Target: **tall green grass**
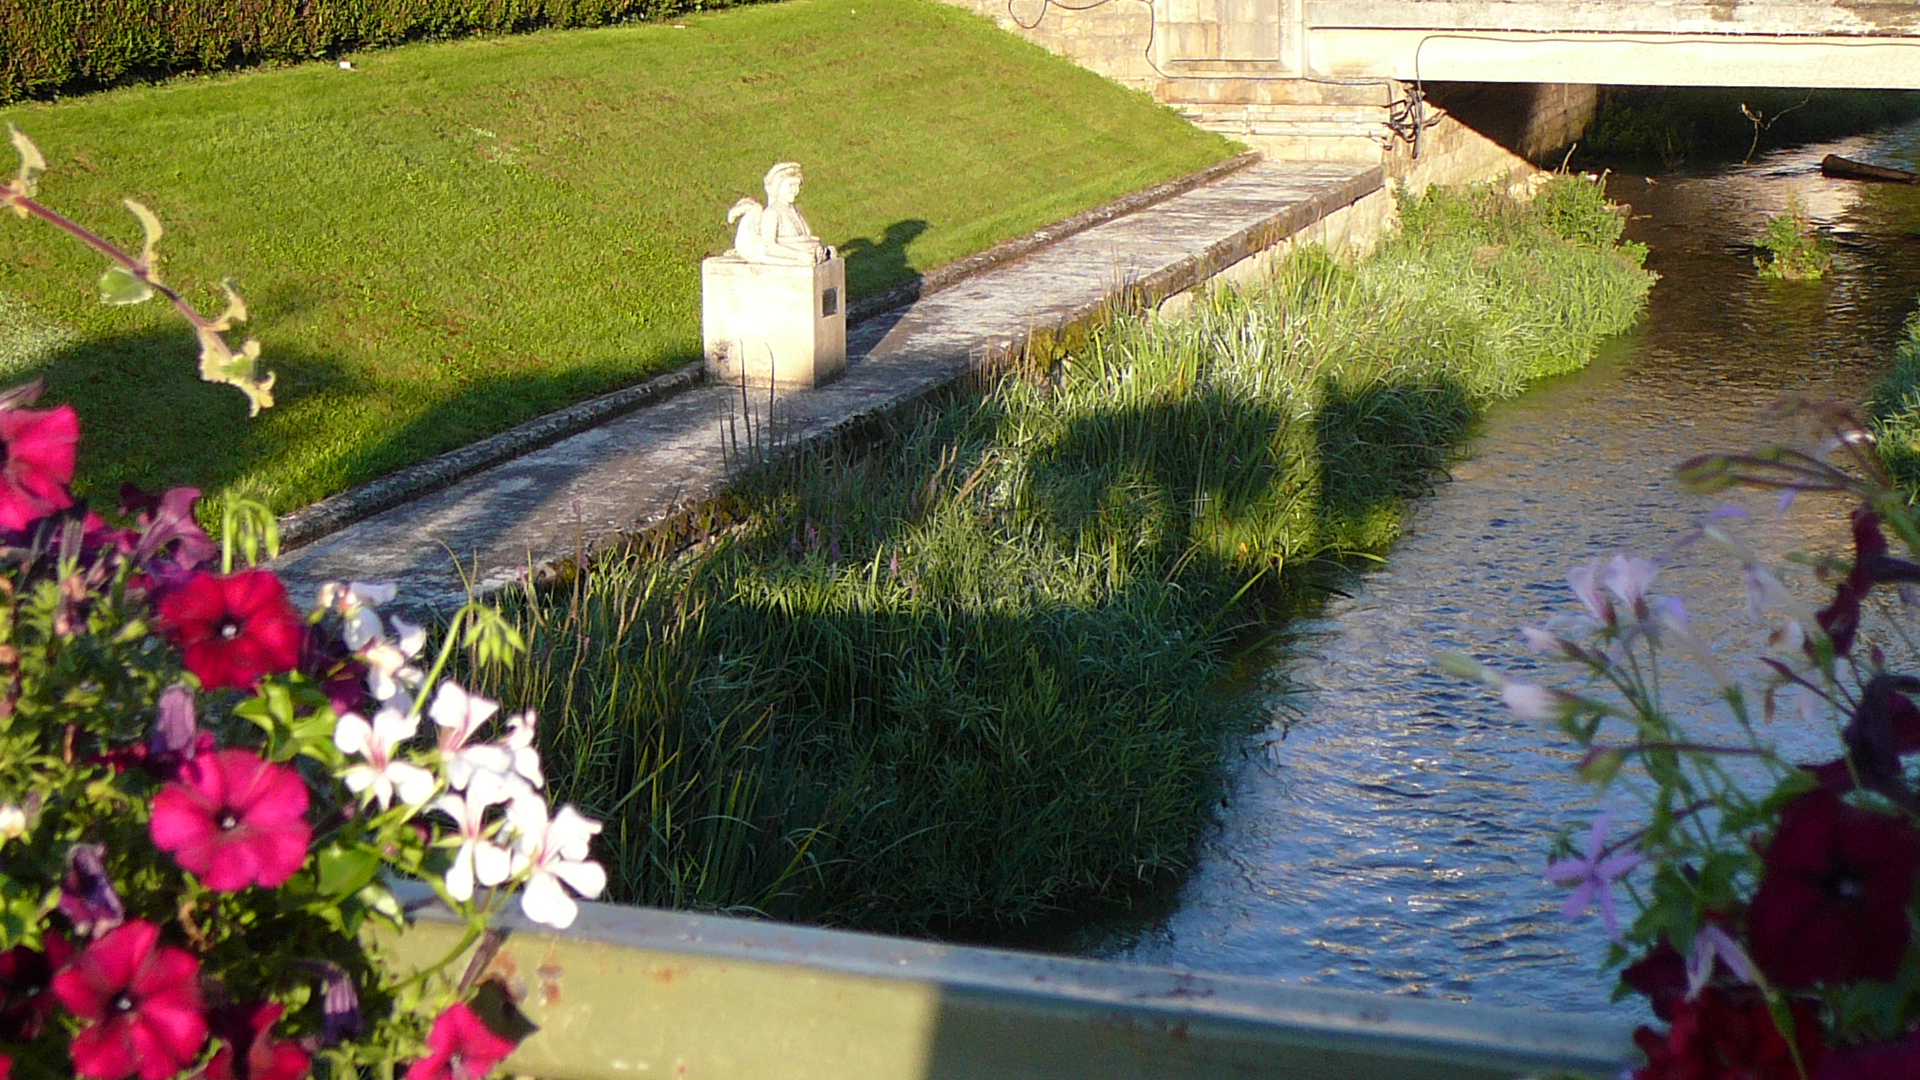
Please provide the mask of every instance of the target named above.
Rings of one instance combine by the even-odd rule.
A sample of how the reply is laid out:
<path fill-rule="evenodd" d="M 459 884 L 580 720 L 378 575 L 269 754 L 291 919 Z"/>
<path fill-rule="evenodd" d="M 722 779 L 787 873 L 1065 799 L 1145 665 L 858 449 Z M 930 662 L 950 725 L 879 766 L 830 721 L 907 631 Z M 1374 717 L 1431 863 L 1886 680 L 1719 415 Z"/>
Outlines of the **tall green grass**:
<path fill-rule="evenodd" d="M 1566 179 L 1525 208 L 1490 193 L 1435 193 L 1404 206 L 1405 232 L 1358 266 L 1302 250 L 1260 289 L 1214 292 L 1179 320 L 1114 319 L 1056 364 L 1009 374 L 979 398 L 954 401 L 899 422 L 872 448 L 817 453 L 755 475 L 732 496 L 739 526 L 670 560 L 636 555 L 505 605 L 530 635 L 532 663 L 489 690 L 540 712 L 553 793 L 609 821 L 604 848 L 617 898 L 901 930 L 947 930 L 1014 925 L 1184 869 L 1213 800 L 1227 738 L 1257 722 L 1248 703 L 1220 689 L 1239 635 L 1298 593 L 1306 566 L 1388 546 L 1404 509 L 1460 446 L 1483 407 L 1540 377 L 1581 367 L 1600 340 L 1634 321 L 1650 280 L 1593 186 Z"/>
<path fill-rule="evenodd" d="M 1908 320 L 1905 330 L 1906 338 L 1896 348 L 1892 366 L 1876 385 L 1869 406 L 1878 436 L 1881 458 L 1896 482 L 1909 492 L 1920 492 L 1920 314 Z"/>

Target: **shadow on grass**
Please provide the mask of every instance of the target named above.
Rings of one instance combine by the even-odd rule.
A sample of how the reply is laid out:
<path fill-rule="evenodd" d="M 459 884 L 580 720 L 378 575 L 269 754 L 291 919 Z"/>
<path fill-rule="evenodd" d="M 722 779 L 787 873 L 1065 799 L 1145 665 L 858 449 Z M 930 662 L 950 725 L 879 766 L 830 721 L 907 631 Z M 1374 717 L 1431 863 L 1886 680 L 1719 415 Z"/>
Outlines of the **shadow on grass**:
<path fill-rule="evenodd" d="M 1169 881 L 1187 869 L 1219 784 L 1227 740 L 1257 723 L 1253 700 L 1222 691 L 1241 632 L 1298 599 L 1301 569 L 1270 575 L 1283 561 L 1397 509 L 1457 447 L 1474 414 L 1465 391 L 1442 380 L 1412 379 L 1324 397 L 1321 414 L 1293 421 L 1279 403 L 1253 400 L 1219 386 L 1057 419 L 1059 435 L 1027 463 L 1028 490 L 1013 509 L 972 481 L 1017 423 L 1047 422 L 995 400 L 956 403 L 865 452 L 816 457 L 745 493 L 752 531 L 679 564 L 637 559 L 512 606 L 531 631 L 533 662 L 510 685 L 489 684 L 515 708 L 538 708 L 555 797 L 608 820 L 606 855 L 618 900 L 977 938 Z M 1107 551 L 1125 564 L 1090 595 L 1074 551 Z M 923 526 L 949 514 L 979 524 L 934 540 Z M 1244 587 L 1263 578 L 1273 584 L 1257 598 Z"/>
<path fill-rule="evenodd" d="M 126 481 L 152 490 L 185 484 L 213 493 L 233 489 L 285 512 L 358 483 L 366 482 L 636 380 L 601 366 L 537 376 L 499 376 L 448 389 L 446 395 L 409 415 L 406 401 L 369 406 L 380 390 L 363 372 L 336 359 L 274 345 L 262 365 L 275 374 L 275 406 L 251 418 L 244 397 L 230 387 L 204 382 L 198 376 L 197 346 L 187 330 L 168 328 L 72 344 L 6 378 L 8 384 L 46 378 L 43 404 L 72 403 L 80 413 L 83 425 L 78 490 L 94 499 L 111 500 Z M 333 443 L 314 446 L 314 427 L 333 433 Z M 406 418 L 382 425 L 389 415 Z M 678 365 L 693 356 L 671 358 Z"/>
<path fill-rule="evenodd" d="M 849 297 L 858 298 L 880 292 L 892 286 L 915 279 L 920 274 L 908 255 L 908 247 L 930 227 L 927 221 L 915 218 L 898 221 L 888 225 L 879 239 L 860 237 L 850 239 L 838 246 L 847 263 Z"/>
<path fill-rule="evenodd" d="M 233 388 L 200 380 L 197 345 L 189 330 L 171 327 L 84 341 L 60 349 L 38 364 L 9 374 L 9 384 L 42 377 L 48 383 L 41 404 L 73 404 L 82 420 L 77 490 L 93 499 L 112 502 L 122 483 L 130 482 L 152 491 L 185 484 L 210 492 L 223 490 L 273 456 L 277 440 L 274 411 L 250 418 L 245 398 Z M 268 365 L 276 373 L 275 396 L 280 403 L 355 391 L 357 379 L 345 367 L 328 357 L 293 353 L 278 349 Z"/>

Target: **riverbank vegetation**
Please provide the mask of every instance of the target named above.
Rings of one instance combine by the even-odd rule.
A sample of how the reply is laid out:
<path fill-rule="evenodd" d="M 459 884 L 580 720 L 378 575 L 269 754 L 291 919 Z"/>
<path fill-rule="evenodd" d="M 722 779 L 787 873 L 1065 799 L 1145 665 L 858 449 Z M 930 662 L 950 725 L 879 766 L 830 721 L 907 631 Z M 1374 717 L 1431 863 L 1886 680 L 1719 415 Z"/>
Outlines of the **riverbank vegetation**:
<path fill-rule="evenodd" d="M 10 384 L 44 376 L 47 402 L 75 405 L 89 434 L 80 462 L 80 491 L 109 499 L 127 480 L 153 491 L 180 484 L 250 496 L 283 512 L 599 393 L 632 384 L 699 357 L 699 260 L 729 246 L 726 207 L 759 189 L 769 164 L 796 159 L 807 169 L 801 204 L 813 228 L 848 256 L 849 291 L 857 298 L 1119 196 L 1211 165 L 1237 148 L 1149 101 L 951 6 L 904 0 L 835 4 L 799 1 L 684 17 L 682 26 L 651 24 L 411 46 L 355 56 L 353 70 L 318 64 L 194 79 L 0 111 L 34 138 L 50 162 L 40 192 L 48 203 L 137 250 L 141 228 L 120 202 L 135 197 L 167 224 L 165 280 L 207 284 L 191 297 L 214 312 L 225 306 L 215 282 L 232 275 L 249 302 L 279 406 L 249 422 L 237 394 L 197 380 L 194 335 L 155 306 L 103 307 L 86 285 L 100 274 L 96 255 L 36 222 L 0 226 L 0 374 Z"/>
<path fill-rule="evenodd" d="M 1787 207 L 1779 214 L 1770 217 L 1755 245 L 1759 253 L 1753 259 L 1762 279 L 1782 281 L 1818 281 L 1832 268 L 1834 240 L 1819 231 L 1811 219 L 1803 202 L 1796 196 L 1790 196 Z"/>
<path fill-rule="evenodd" d="M 1880 443 L 1881 459 L 1898 485 L 1907 492 L 1920 493 L 1920 314 L 1907 322 L 1904 338 L 1896 348 L 1892 366 L 1876 385 L 1869 406 Z"/>
<path fill-rule="evenodd" d="M 1260 288 L 1215 291 L 1178 319 L 1115 318 L 1052 362 L 1032 361 L 986 389 L 897 421 L 872 447 L 815 453 L 764 469 L 735 492 L 732 529 L 666 560 L 638 552 L 553 587 L 503 601 L 531 642 L 530 664 L 481 690 L 539 712 L 552 796 L 607 821 L 604 851 L 616 899 L 916 932 L 1006 927 L 1182 871 L 1217 795 L 1223 750 L 1260 719 L 1222 688 L 1236 644 L 1252 625 L 1323 584 L 1344 559 L 1380 554 L 1396 535 L 1405 505 L 1429 487 L 1489 403 L 1584 363 L 1601 340 L 1634 322 L 1651 279 L 1595 185 L 1565 177 L 1523 207 L 1493 193 L 1434 193 L 1403 204 L 1404 231 L 1356 266 L 1309 248 L 1294 252 Z"/>
<path fill-rule="evenodd" d="M 1585 165 L 1605 164 L 1673 168 L 1744 160 L 1759 151 L 1853 134 L 1920 117 L 1920 93 L 1900 91 L 1693 87 L 1651 88 L 1608 88 L 1581 142 L 1577 157 Z"/>

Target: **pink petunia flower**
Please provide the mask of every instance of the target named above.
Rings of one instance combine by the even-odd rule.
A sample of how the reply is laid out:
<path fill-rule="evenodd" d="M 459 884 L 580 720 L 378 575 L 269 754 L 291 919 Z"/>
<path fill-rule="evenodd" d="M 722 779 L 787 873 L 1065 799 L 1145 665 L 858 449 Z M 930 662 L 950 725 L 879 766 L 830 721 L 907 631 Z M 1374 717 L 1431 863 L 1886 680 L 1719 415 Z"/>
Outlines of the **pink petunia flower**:
<path fill-rule="evenodd" d="M 73 1038 L 70 1049 L 76 1074 L 94 1080 L 120 1080 L 137 1074 L 144 1080 L 167 1080 L 195 1060 L 209 1038 L 198 981 L 199 961 L 183 949 L 159 945 L 160 927 L 146 920 L 132 920 L 104 935 L 74 957 L 54 978 L 53 989 L 61 1004 L 87 1024 Z"/>
<path fill-rule="evenodd" d="M 0 409 L 0 450 L 5 454 L 0 466 L 0 529 L 23 530 L 37 520 L 73 504 L 68 488 L 74 473 L 79 424 L 74 408 L 64 405 L 51 410 L 35 411 L 13 408 Z"/>
<path fill-rule="evenodd" d="M 480 1017 L 464 1002 L 452 1006 L 437 1017 L 428 1036 L 429 1056 L 414 1063 L 405 1074 L 405 1080 L 471 1080 L 484 1076 L 497 1064 L 512 1052 L 516 1044 L 488 1028 Z"/>
<path fill-rule="evenodd" d="M 254 569 L 225 576 L 200 572 L 163 596 L 159 604 L 160 623 L 183 652 L 183 663 L 207 689 L 226 687 L 247 690 L 263 675 L 293 671 L 299 662 L 307 626 L 289 600 L 283 585 L 270 571 Z"/>
<path fill-rule="evenodd" d="M 304 862 L 312 830 L 304 818 L 309 798 L 305 784 L 291 767 L 266 761 L 248 750 L 232 749 L 197 756 L 182 767 L 179 780 L 168 784 L 155 796 L 150 830 L 155 843 L 215 891 L 230 892 L 252 885 L 274 888 L 289 880 Z"/>

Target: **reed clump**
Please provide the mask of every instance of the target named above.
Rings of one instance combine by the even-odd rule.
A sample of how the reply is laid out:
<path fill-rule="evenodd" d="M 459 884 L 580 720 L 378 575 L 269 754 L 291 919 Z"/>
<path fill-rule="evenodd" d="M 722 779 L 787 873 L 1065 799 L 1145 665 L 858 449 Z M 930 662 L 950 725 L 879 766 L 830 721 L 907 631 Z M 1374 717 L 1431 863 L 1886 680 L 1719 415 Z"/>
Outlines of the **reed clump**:
<path fill-rule="evenodd" d="M 1898 485 L 1909 493 L 1920 493 L 1920 315 L 1914 315 L 1906 324 L 1903 339 L 1896 347 L 1892 366 L 1876 385 L 1870 403 L 1882 461 Z"/>
<path fill-rule="evenodd" d="M 1114 318 L 1049 367 L 1010 374 L 982 394 L 897 421 L 873 446 L 813 453 L 760 471 L 735 492 L 736 528 L 669 560 L 634 555 L 504 603 L 530 640 L 532 661 L 486 691 L 540 712 L 553 796 L 608 822 L 603 855 L 619 900 L 936 933 L 1013 925 L 1183 870 L 1218 792 L 1223 748 L 1259 720 L 1249 702 L 1220 689 L 1243 633 L 1300 591 L 1305 568 L 1381 551 L 1394 538 L 1405 502 L 1427 489 L 1489 402 L 1585 363 L 1599 342 L 1635 320 L 1651 278 L 1594 185 L 1566 178 L 1526 207 L 1489 192 L 1436 192 L 1403 205 L 1404 230 L 1357 265 L 1302 249 L 1259 289 L 1213 291 L 1181 319 Z"/>

